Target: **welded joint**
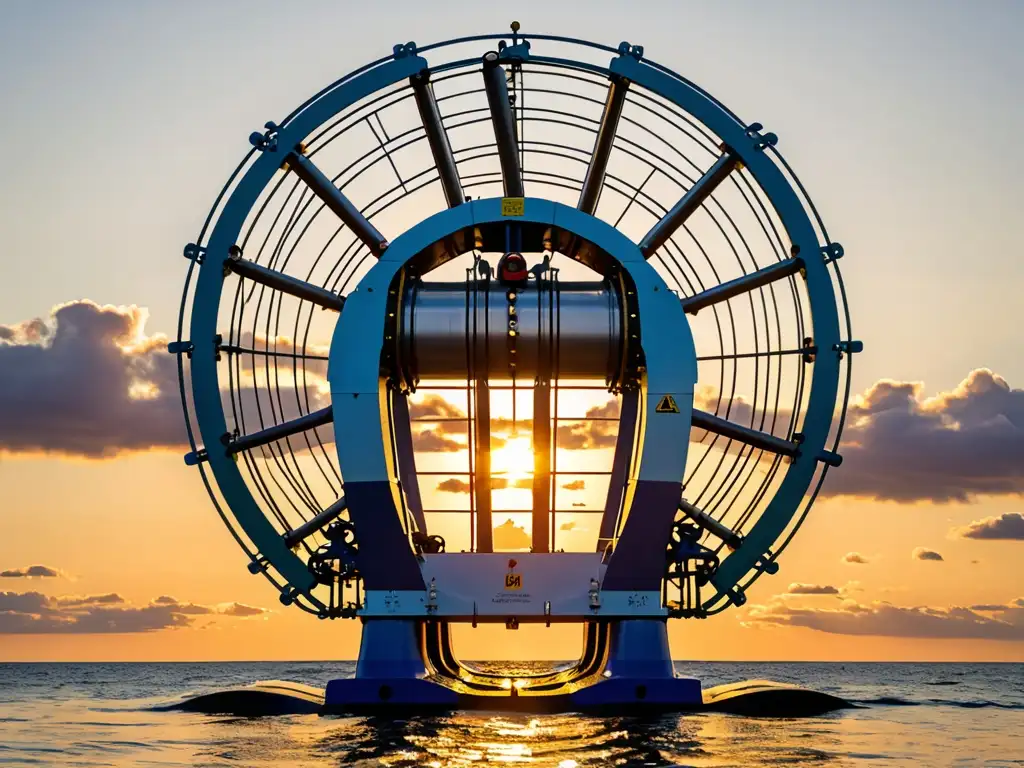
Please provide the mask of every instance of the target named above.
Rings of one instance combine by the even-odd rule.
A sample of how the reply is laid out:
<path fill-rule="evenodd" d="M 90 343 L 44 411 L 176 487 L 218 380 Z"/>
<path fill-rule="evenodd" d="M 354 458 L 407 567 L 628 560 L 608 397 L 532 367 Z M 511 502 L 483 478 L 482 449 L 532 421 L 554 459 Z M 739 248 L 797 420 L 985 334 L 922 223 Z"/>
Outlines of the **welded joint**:
<path fill-rule="evenodd" d="M 193 243 L 189 243 L 184 247 L 183 254 L 185 258 L 194 262 L 198 265 L 202 265 L 205 260 L 206 248 Z"/>
<path fill-rule="evenodd" d="M 417 52 L 417 44 L 411 41 L 403 44 L 397 44 L 393 46 L 393 57 L 397 60 L 415 56 Z"/>
<path fill-rule="evenodd" d="M 268 121 L 264 126 L 265 132 L 261 133 L 257 131 L 250 134 L 249 139 L 250 144 L 258 150 L 262 152 L 276 152 L 278 148 L 278 142 L 279 128 L 277 124 L 272 121 Z"/>
<path fill-rule="evenodd" d="M 644 50 L 643 46 L 636 45 L 635 46 L 626 41 L 622 41 L 618 47 L 618 51 L 621 56 L 629 56 L 640 62 L 643 57 Z"/>
<path fill-rule="evenodd" d="M 756 122 L 749 125 L 745 130 L 745 135 L 752 141 L 752 145 L 755 151 L 763 151 L 768 147 L 774 147 L 778 142 L 778 138 L 776 134 L 772 133 L 762 133 L 763 125 Z"/>

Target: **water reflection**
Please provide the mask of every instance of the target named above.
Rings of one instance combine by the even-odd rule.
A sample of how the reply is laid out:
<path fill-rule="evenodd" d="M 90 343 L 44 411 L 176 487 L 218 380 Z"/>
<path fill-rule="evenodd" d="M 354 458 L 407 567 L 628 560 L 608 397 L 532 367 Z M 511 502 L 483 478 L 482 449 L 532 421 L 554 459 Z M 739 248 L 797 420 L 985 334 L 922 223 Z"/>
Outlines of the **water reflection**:
<path fill-rule="evenodd" d="M 824 762 L 828 755 L 799 744 L 778 744 L 778 731 L 768 740 L 776 742 L 774 753 L 765 761 L 764 741 L 768 736 L 760 724 L 723 715 L 668 716 L 645 718 L 599 718 L 574 715 L 534 717 L 461 713 L 443 717 L 396 721 L 381 718 L 343 719 L 313 747 L 320 754 L 333 756 L 338 764 L 404 766 L 464 766 L 485 763 L 582 768 L 593 765 L 702 766 L 741 765 L 763 765 L 767 762 Z M 754 749 L 759 739 L 761 748 Z"/>

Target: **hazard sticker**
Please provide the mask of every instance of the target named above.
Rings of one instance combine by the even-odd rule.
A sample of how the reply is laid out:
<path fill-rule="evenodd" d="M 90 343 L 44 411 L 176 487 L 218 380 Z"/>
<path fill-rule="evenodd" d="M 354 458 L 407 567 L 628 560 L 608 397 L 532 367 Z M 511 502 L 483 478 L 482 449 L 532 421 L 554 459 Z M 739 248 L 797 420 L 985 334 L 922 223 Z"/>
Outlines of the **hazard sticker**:
<path fill-rule="evenodd" d="M 671 395 L 666 394 L 661 397 L 655 409 L 656 413 L 680 413 L 677 403 Z"/>
<path fill-rule="evenodd" d="M 524 216 L 525 208 L 525 199 L 520 197 L 502 197 L 501 212 L 502 216 L 515 217 L 520 217 Z"/>

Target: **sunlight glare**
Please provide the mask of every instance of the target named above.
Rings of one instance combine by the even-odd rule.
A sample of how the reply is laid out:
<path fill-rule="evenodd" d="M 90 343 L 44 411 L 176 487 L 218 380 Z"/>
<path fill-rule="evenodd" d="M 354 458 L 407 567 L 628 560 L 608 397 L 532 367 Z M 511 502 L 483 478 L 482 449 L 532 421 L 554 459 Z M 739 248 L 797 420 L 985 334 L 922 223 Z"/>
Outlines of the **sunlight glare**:
<path fill-rule="evenodd" d="M 493 474 L 505 476 L 511 483 L 532 476 L 534 467 L 534 459 L 531 438 L 523 436 L 509 438 L 503 445 L 492 452 L 492 470 Z"/>

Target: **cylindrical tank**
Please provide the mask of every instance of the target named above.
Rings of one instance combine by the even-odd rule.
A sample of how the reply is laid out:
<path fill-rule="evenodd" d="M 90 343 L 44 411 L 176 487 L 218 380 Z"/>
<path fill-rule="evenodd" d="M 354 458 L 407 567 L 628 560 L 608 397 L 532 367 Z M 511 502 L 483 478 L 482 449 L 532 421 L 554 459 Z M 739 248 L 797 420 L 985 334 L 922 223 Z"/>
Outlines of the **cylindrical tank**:
<path fill-rule="evenodd" d="M 417 380 L 466 380 L 470 370 L 487 370 L 489 378 L 508 379 L 514 370 L 516 378 L 614 379 L 620 367 L 623 340 L 619 295 L 609 282 L 563 282 L 543 280 L 508 286 L 492 280 L 487 282 L 450 283 L 415 281 L 406 284 L 399 329 L 400 357 L 407 374 Z"/>

